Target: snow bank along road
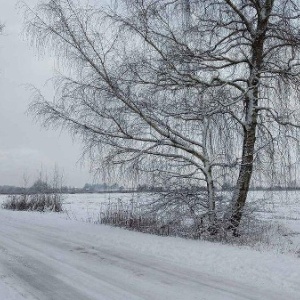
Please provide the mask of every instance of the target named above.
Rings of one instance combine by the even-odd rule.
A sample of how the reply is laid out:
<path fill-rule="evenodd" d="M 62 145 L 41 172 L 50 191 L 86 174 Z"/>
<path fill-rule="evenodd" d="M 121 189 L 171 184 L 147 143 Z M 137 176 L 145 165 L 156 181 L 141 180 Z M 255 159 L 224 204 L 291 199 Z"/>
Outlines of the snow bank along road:
<path fill-rule="evenodd" d="M 276 299 L 300 299 L 300 260 L 292 256 L 286 256 L 273 253 L 261 253 L 246 249 L 203 242 L 153 236 L 102 226 L 66 220 L 60 215 L 52 215 L 24 212 L 15 212 L 0 210 L 0 300 L 34 299 L 79 300 L 98 299 L 96 300 L 125 299 L 131 300 L 140 299 L 184 299 L 214 300 L 255 299 L 259 300 Z"/>

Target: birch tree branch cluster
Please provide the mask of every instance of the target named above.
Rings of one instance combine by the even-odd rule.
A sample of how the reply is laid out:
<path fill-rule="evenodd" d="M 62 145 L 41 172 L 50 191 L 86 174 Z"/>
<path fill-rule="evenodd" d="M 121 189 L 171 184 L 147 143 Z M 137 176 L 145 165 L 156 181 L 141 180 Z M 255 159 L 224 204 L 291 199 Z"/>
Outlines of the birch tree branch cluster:
<path fill-rule="evenodd" d="M 56 96 L 54 100 L 45 99 L 37 90 L 30 109 L 46 126 L 61 126 L 83 140 L 86 152 L 98 163 L 100 170 L 111 169 L 134 172 L 144 178 L 175 192 L 197 187 L 206 191 L 200 198 L 212 227 L 224 212 L 219 213 L 216 208 L 216 191 L 228 180 L 234 188 L 229 205 L 229 230 L 238 228 L 246 201 L 253 172 L 262 176 L 270 171 L 278 171 L 278 159 L 284 163 L 288 152 L 289 158 L 298 144 L 299 114 L 299 88 L 300 84 L 299 51 L 300 42 L 299 25 L 300 4 L 298 0 L 144 0 L 118 1 L 110 6 L 103 7 L 66 0 L 43 0 L 33 9 L 26 7 L 27 26 L 29 38 L 40 50 L 50 49 L 57 55 L 63 75 L 56 77 Z M 282 146 L 290 142 L 292 146 L 288 151 Z"/>

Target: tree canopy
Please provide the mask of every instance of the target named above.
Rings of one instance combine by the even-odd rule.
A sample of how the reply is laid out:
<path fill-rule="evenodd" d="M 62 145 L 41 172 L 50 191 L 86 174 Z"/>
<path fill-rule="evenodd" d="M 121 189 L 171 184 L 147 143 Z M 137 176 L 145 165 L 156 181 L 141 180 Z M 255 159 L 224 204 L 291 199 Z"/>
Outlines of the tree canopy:
<path fill-rule="evenodd" d="M 253 171 L 261 179 L 288 170 L 281 165 L 290 165 L 298 145 L 299 93 L 300 80 L 299 65 L 299 2 L 290 0 L 179 0 L 175 1 L 155 0 L 118 1 L 118 5 L 102 7 L 82 4 L 69 0 L 44 0 L 34 9 L 27 9 L 28 31 L 33 42 L 41 49 L 51 49 L 57 54 L 65 72 L 56 80 L 57 94 L 53 101 L 45 99 L 38 91 L 31 106 L 32 113 L 41 119 L 46 126 L 61 126 L 83 140 L 86 152 L 99 164 L 99 169 L 120 170 L 125 174 L 137 172 L 146 179 L 167 187 L 173 192 L 163 198 L 167 206 L 181 201 L 190 207 L 198 219 L 207 215 L 212 228 L 216 227 L 216 222 L 224 217 L 224 207 L 217 204 L 216 187 L 221 187 L 225 181 L 234 187 L 230 201 L 226 201 L 228 228 L 235 230 L 239 225 L 245 205 Z M 190 198 L 190 191 L 199 185 L 199 191 Z"/>

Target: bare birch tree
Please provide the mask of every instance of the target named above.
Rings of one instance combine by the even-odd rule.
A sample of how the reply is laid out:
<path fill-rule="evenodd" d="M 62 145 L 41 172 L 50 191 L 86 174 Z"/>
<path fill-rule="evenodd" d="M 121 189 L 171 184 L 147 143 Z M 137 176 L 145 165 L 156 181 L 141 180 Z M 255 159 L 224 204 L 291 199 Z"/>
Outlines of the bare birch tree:
<path fill-rule="evenodd" d="M 240 223 L 254 168 L 273 162 L 282 140 L 298 141 L 299 83 L 299 53 L 300 37 L 298 27 L 299 1 L 259 0 L 146 0 L 118 1 L 118 5 L 113 8 L 74 4 L 72 0 L 44 0 L 33 10 L 27 8 L 28 29 L 33 42 L 43 49 L 50 48 L 58 55 L 66 73 L 57 79 L 57 95 L 54 101 L 47 101 L 38 92 L 30 110 L 43 120 L 45 125 L 61 125 L 82 138 L 90 154 L 97 160 L 107 163 L 111 166 L 129 166 L 151 178 L 161 178 L 170 185 L 207 187 L 200 205 L 209 217 L 210 224 L 214 226 L 216 219 L 216 184 L 222 184 L 221 174 L 228 174 L 236 181 L 231 203 L 229 228 L 236 229 Z"/>

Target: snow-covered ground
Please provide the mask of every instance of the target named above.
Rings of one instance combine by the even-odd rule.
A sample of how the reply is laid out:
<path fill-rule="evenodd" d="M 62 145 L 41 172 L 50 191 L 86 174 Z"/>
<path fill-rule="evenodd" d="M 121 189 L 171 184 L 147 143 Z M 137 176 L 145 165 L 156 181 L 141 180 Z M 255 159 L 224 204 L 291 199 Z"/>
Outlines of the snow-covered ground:
<path fill-rule="evenodd" d="M 255 213 L 259 219 L 265 220 L 265 241 L 261 241 L 266 245 L 261 245 L 262 249 L 266 249 L 276 251 L 280 253 L 287 253 L 298 256 L 300 259 L 300 191 L 283 191 L 263 192 L 250 192 L 250 201 L 255 203 Z"/>
<path fill-rule="evenodd" d="M 125 202 L 132 200 L 137 201 L 145 196 L 145 194 L 139 193 L 132 194 L 130 193 L 109 193 L 107 194 L 72 194 L 63 196 L 63 207 L 68 218 L 81 221 L 95 223 L 99 221 L 101 208 L 101 204 L 114 203 L 118 201 L 119 199 Z"/>
<path fill-rule="evenodd" d="M 293 243 L 283 255 L 276 245 L 258 251 L 245 247 L 240 247 L 200 241 L 186 240 L 179 238 L 154 236 L 96 224 L 89 224 L 97 221 L 100 203 L 130 196 L 121 194 L 103 195 L 95 194 L 85 195 L 70 195 L 64 199 L 67 213 L 56 214 L 52 213 L 19 212 L 0 210 L 0 299 L 7 300 L 40 299 L 69 300 L 94 299 L 98 300 L 123 299 L 199 299 L 203 300 L 250 299 L 295 299 L 300 300 L 300 258 L 294 249 L 300 249 L 299 239 L 300 207 L 297 193 L 283 193 L 273 194 L 273 198 L 260 193 L 252 193 L 253 198 L 264 198 L 264 204 L 259 212 L 264 219 L 271 224 L 277 224 L 281 228 L 283 243 Z M 146 195 L 138 194 L 133 197 L 143 197 Z M 277 239 L 275 233 L 271 240 Z"/>
<path fill-rule="evenodd" d="M 257 250 L 269 250 L 281 253 L 286 253 L 295 254 L 300 256 L 300 191 L 278 191 L 268 192 L 259 191 L 255 192 L 250 192 L 249 202 L 251 202 L 251 209 L 253 209 L 258 220 L 263 220 L 264 224 L 259 223 L 255 229 L 258 231 L 257 236 L 250 237 L 249 244 Z M 101 210 L 101 204 L 117 202 L 120 199 L 125 202 L 131 200 L 136 202 L 143 201 L 150 196 L 144 193 L 136 193 L 134 194 L 83 194 L 65 195 L 64 200 L 65 218 L 86 222 L 95 223 L 99 223 L 99 214 Z M 253 219 L 251 224 L 248 226 L 253 226 Z M 260 234 L 263 229 L 265 232 Z M 243 243 L 248 244 L 247 240 Z"/>

